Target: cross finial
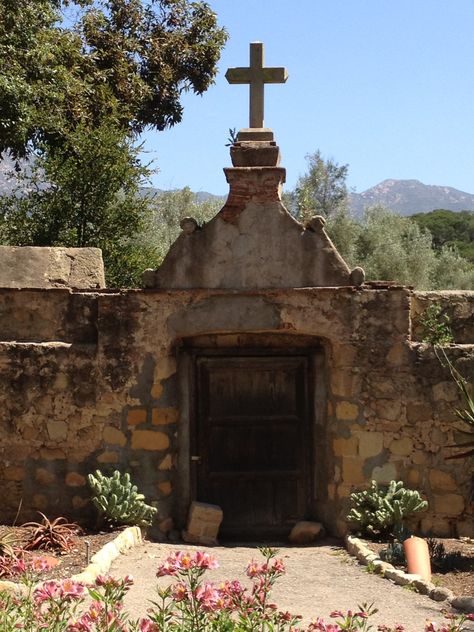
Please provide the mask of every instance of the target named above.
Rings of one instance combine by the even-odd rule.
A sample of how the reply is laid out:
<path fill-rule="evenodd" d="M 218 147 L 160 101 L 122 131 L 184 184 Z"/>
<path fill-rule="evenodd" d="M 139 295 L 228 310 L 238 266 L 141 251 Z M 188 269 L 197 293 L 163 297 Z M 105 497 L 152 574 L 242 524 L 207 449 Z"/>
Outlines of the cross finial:
<path fill-rule="evenodd" d="M 287 71 L 284 67 L 264 68 L 263 44 L 260 42 L 254 42 L 250 44 L 250 67 L 245 67 L 229 68 L 225 76 L 228 82 L 232 84 L 250 84 L 250 103 L 249 128 L 264 128 L 264 83 L 285 83 L 288 77 Z"/>

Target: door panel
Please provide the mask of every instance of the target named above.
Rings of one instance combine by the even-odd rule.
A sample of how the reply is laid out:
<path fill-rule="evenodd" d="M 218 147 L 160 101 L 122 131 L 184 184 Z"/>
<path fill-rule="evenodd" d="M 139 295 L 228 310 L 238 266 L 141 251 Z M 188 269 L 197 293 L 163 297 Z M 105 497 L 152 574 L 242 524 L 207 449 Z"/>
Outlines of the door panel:
<path fill-rule="evenodd" d="M 224 513 L 222 534 L 241 537 L 286 534 L 294 522 L 305 517 L 308 505 L 309 458 L 308 405 L 308 359 L 306 355 L 262 357 L 250 356 L 211 357 L 201 356 L 197 358 L 197 430 L 196 447 L 201 458 L 200 464 L 196 466 L 197 500 L 221 505 Z"/>

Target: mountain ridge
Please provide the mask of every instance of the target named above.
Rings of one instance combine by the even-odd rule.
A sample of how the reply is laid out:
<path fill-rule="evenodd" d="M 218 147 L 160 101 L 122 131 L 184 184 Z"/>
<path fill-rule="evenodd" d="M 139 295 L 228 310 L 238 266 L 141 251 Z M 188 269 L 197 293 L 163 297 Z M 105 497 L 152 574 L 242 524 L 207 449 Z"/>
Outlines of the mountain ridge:
<path fill-rule="evenodd" d="M 402 215 L 410 215 L 422 212 L 429 212 L 436 209 L 442 209 L 454 211 L 474 210 L 474 195 L 448 186 L 440 185 L 427 185 L 416 179 L 387 179 L 360 193 L 350 193 L 349 198 L 349 205 L 354 214 L 361 215 L 366 207 L 378 204 L 385 206 Z"/>

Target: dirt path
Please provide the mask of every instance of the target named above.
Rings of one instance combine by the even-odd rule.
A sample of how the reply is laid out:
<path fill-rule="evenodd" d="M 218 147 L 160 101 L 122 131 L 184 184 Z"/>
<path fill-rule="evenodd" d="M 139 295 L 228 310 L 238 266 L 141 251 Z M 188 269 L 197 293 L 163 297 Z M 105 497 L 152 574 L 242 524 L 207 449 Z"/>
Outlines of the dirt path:
<path fill-rule="evenodd" d="M 273 599 L 281 609 L 303 615 L 305 625 L 318 615 L 328 619 L 330 611 L 354 609 L 363 602 L 374 603 L 380 611 L 372 620 L 374 624 L 384 623 L 388 625 L 403 624 L 408 632 L 423 632 L 426 620 L 442 622 L 442 611 L 447 605 L 437 603 L 424 596 L 417 594 L 367 572 L 342 549 L 328 545 L 301 547 L 279 547 L 279 555 L 284 561 L 286 572 L 274 589 Z M 154 586 L 160 581 L 163 586 L 170 578 L 155 579 L 156 567 L 169 555 L 179 550 L 206 550 L 217 558 L 220 565 L 219 569 L 208 572 L 207 579 L 214 582 L 224 579 L 239 579 L 245 586 L 249 583 L 243 570 L 250 559 L 258 559 L 260 555 L 256 546 L 222 546 L 210 548 L 181 545 L 146 543 L 115 561 L 110 572 L 116 576 L 133 575 L 135 582 L 125 602 L 126 607 L 134 619 L 144 615 L 149 604 L 148 600 L 155 598 Z"/>

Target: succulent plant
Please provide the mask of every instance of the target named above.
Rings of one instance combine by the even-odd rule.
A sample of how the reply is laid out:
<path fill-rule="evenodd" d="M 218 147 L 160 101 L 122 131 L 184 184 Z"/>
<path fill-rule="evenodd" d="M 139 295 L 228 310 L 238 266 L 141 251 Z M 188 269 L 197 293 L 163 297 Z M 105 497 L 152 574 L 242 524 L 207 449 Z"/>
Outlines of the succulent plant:
<path fill-rule="evenodd" d="M 37 512 L 42 516 L 41 522 L 29 522 L 22 525 L 24 527 L 32 527 L 33 531 L 28 541 L 23 548 L 26 550 L 33 550 L 37 549 L 50 550 L 59 550 L 65 552 L 69 551 L 74 545 L 74 536 L 82 532 L 81 527 L 75 523 L 70 523 L 66 518 L 61 517 L 51 520 L 41 512 Z"/>
<path fill-rule="evenodd" d="M 387 487 L 379 487 L 377 481 L 372 481 L 368 490 L 351 494 L 350 498 L 353 505 L 347 517 L 348 522 L 358 531 L 365 535 L 371 536 L 378 535 L 391 535 L 401 539 L 404 535 L 404 520 L 415 513 L 427 509 L 428 503 L 422 499 L 418 491 L 406 489 L 402 481 L 391 481 Z"/>
<path fill-rule="evenodd" d="M 143 526 L 150 526 L 158 510 L 144 502 L 144 495 L 139 493 L 136 485 L 132 485 L 129 473 L 121 474 L 117 469 L 111 477 L 104 476 L 98 469 L 94 474 L 88 474 L 88 481 L 92 491 L 92 501 L 99 513 L 99 521 L 104 521 L 110 524 L 119 524 Z"/>

